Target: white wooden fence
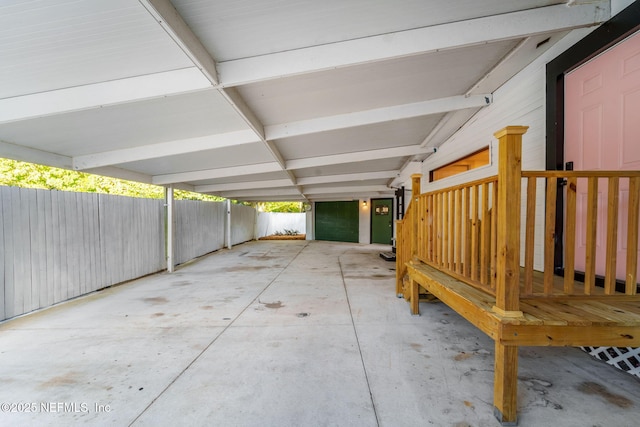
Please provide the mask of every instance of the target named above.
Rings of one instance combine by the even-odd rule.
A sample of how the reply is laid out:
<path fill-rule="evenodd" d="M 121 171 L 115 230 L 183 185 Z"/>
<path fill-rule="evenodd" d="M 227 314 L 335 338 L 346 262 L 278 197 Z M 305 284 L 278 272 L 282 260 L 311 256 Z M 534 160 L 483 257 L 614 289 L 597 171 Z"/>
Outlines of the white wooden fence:
<path fill-rule="evenodd" d="M 255 228 L 257 213 L 255 209 L 247 206 L 232 204 L 231 207 L 231 244 L 234 245 L 255 239 Z"/>
<path fill-rule="evenodd" d="M 207 253 L 223 248 L 225 243 L 225 235 L 226 207 L 224 202 L 205 202 L 185 200 L 175 202 L 176 233 L 175 240 L 175 262 L 180 264 Z"/>
<path fill-rule="evenodd" d="M 287 230 L 296 231 L 300 234 L 306 234 L 306 213 L 287 213 L 259 212 L 258 215 L 256 229 L 256 238 L 258 238 L 272 235 L 278 232 L 283 233 Z"/>
<path fill-rule="evenodd" d="M 133 198 L 99 194 L 52 191 L 0 186 L 0 321 L 55 304 L 90 292 L 165 269 L 165 210 L 163 200 Z M 226 208 L 224 203 L 176 201 L 176 262 L 181 263 L 224 247 Z M 254 239 L 256 212 L 252 207 L 232 205 L 232 245 Z"/>

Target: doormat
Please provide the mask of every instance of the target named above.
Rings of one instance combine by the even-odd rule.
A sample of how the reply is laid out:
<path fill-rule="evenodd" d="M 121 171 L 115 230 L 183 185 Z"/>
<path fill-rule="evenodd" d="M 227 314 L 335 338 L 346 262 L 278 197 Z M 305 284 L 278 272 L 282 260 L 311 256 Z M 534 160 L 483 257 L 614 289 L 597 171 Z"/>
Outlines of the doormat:
<path fill-rule="evenodd" d="M 588 353 L 592 356 L 628 373 L 635 376 L 640 377 L 640 348 L 624 347 L 581 347 L 582 350 Z"/>
<path fill-rule="evenodd" d="M 378 255 L 380 255 L 380 257 L 387 261 L 395 261 L 396 259 L 396 254 L 392 252 L 382 252 Z"/>

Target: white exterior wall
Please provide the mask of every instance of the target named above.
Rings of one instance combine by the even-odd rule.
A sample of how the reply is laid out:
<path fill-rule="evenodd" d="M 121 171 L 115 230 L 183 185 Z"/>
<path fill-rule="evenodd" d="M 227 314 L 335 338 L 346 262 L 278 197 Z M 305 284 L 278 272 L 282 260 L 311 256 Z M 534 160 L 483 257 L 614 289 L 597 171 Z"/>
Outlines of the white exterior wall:
<path fill-rule="evenodd" d="M 497 174 L 497 141 L 493 135 L 497 131 L 509 125 L 519 125 L 530 126 L 523 138 L 522 164 L 523 170 L 544 170 L 546 155 L 545 87 L 546 83 L 546 64 L 588 34 L 592 29 L 581 29 L 573 32 L 568 35 L 522 71 L 494 92 L 493 103 L 480 111 L 451 138 L 439 147 L 438 151 L 423 162 L 421 189 L 426 192 L 467 182 Z M 487 146 L 491 147 L 491 165 L 431 183 L 428 182 L 429 172 Z M 535 234 L 535 249 L 534 268 L 542 270 L 544 253 L 544 191 L 540 182 L 537 194 L 537 226 Z M 522 241 L 524 241 L 524 227 L 522 227 Z M 524 204 L 522 210 L 523 216 L 525 211 Z M 404 185 L 410 187 L 410 181 Z M 525 251 L 521 251 L 522 258 Z"/>
<path fill-rule="evenodd" d="M 306 240 L 315 240 L 314 227 L 314 209 L 313 207 L 305 213 L 306 217 L 305 219 L 306 229 Z"/>
<path fill-rule="evenodd" d="M 371 227 L 370 223 L 371 221 L 370 215 L 371 203 L 371 199 L 361 199 L 358 201 L 359 217 L 359 244 L 369 244 L 371 241 L 371 235 L 370 231 Z M 367 205 L 365 208 L 362 204 L 366 201 Z"/>

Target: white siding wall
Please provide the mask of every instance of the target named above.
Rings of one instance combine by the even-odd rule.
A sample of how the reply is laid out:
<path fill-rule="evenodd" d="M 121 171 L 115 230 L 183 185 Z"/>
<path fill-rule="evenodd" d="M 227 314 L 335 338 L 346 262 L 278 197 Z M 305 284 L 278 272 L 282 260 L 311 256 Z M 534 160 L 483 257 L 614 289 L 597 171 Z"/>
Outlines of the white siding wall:
<path fill-rule="evenodd" d="M 523 136 L 523 170 L 544 170 L 546 152 L 545 98 L 546 64 L 582 38 L 591 31 L 582 29 L 571 33 L 496 91 L 494 95 L 493 104 L 481 110 L 451 138 L 439 147 L 438 151 L 423 161 L 421 191 L 426 192 L 497 174 L 497 141 L 492 134 L 508 125 L 520 125 L 529 126 L 528 132 Z M 486 146 L 492 146 L 491 166 L 477 169 L 432 183 L 428 183 L 429 171 L 449 163 Z M 535 254 L 535 269 L 541 269 L 543 265 L 544 247 L 543 235 L 544 203 L 544 192 L 540 186 L 537 193 L 537 220 Z M 404 185 L 410 187 L 410 181 Z"/>

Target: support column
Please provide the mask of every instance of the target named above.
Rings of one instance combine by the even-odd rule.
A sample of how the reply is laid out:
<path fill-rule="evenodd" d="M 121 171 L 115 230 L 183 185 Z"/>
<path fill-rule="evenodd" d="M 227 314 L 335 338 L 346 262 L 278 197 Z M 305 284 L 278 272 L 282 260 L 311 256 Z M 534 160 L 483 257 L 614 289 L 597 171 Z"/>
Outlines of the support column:
<path fill-rule="evenodd" d="M 517 386 L 518 364 L 518 347 L 502 345 L 496 339 L 495 346 L 494 396 L 494 414 L 500 423 L 504 426 L 517 426 Z"/>
<path fill-rule="evenodd" d="M 227 198 L 226 203 L 226 237 L 225 237 L 227 249 L 231 249 L 232 247 L 231 234 L 231 200 Z"/>
<path fill-rule="evenodd" d="M 166 255 L 167 271 L 170 273 L 174 272 L 175 262 L 175 226 L 174 211 L 175 213 L 174 204 L 174 189 L 172 184 L 165 187 L 166 224 Z"/>
<path fill-rule="evenodd" d="M 421 193 L 421 180 L 422 174 L 412 174 L 411 177 L 412 181 L 411 218 L 412 218 L 411 225 L 411 245 L 410 260 L 414 260 L 417 255 L 418 239 L 418 227 L 419 219 L 418 204 L 419 196 Z"/>

